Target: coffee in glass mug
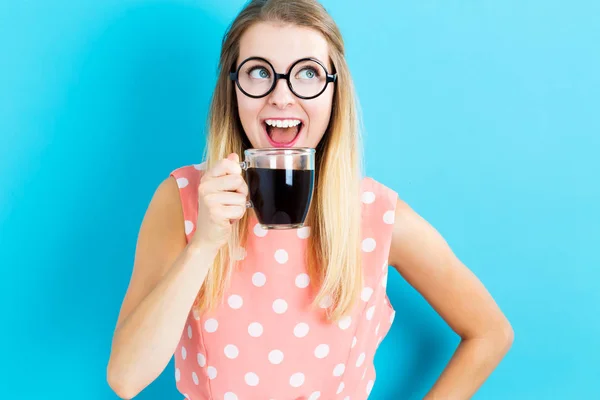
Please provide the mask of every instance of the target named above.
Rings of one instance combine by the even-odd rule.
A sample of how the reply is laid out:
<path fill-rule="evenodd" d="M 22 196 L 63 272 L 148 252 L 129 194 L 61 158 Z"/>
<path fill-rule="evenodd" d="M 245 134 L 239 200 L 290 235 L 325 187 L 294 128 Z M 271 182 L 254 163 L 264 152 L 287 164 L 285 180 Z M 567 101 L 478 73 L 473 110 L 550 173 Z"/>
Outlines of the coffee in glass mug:
<path fill-rule="evenodd" d="M 246 173 L 246 179 L 249 190 L 249 200 L 247 206 L 253 208 L 262 227 L 266 229 L 289 229 L 302 227 L 304 223 L 309 210 L 313 195 L 314 185 L 314 160 L 315 150 L 311 148 L 266 148 L 262 149 L 249 149 L 244 152 L 245 160 L 239 164 Z"/>

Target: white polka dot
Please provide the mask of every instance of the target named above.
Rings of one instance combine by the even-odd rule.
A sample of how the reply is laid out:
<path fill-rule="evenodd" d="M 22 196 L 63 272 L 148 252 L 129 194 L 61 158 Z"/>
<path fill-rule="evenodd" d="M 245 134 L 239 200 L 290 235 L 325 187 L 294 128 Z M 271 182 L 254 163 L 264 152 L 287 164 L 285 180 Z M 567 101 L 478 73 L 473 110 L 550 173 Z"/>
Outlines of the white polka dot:
<path fill-rule="evenodd" d="M 299 323 L 295 326 L 294 331 L 294 335 L 299 338 L 305 337 L 308 333 L 309 332 L 309 328 L 308 324 L 304 323 Z"/>
<path fill-rule="evenodd" d="M 276 261 L 280 264 L 285 264 L 288 260 L 288 254 L 285 250 L 281 249 L 279 249 L 276 251 L 274 256 Z"/>
<path fill-rule="evenodd" d="M 202 353 L 198 353 L 197 356 L 197 360 L 198 364 L 200 367 L 204 367 L 206 364 L 206 358 Z"/>
<path fill-rule="evenodd" d="M 271 350 L 273 351 L 269 352 L 268 357 L 269 361 L 273 364 L 276 365 L 280 364 L 283 360 L 284 359 L 284 355 L 282 351 L 278 350 Z"/>
<path fill-rule="evenodd" d="M 339 386 L 338 387 L 336 394 L 340 394 L 343 390 L 345 386 L 344 382 L 341 382 Z"/>
<path fill-rule="evenodd" d="M 366 318 L 367 320 L 371 320 L 373 317 L 375 309 L 375 306 L 370 306 L 372 307 L 369 307 L 366 313 Z"/>
<path fill-rule="evenodd" d="M 333 304 L 333 300 L 331 295 L 325 295 L 321 301 L 320 300 L 319 306 L 324 309 L 328 308 Z"/>
<path fill-rule="evenodd" d="M 373 252 L 376 246 L 376 241 L 372 238 L 367 238 L 362 241 L 362 250 L 365 252 Z"/>
<path fill-rule="evenodd" d="M 192 379 L 195 385 L 198 385 L 199 384 L 199 380 L 197 375 L 196 372 L 192 372 Z"/>
<path fill-rule="evenodd" d="M 347 316 L 343 317 L 339 320 L 338 325 L 342 330 L 345 330 L 349 328 L 351 324 L 352 320 L 351 316 Z"/>
<path fill-rule="evenodd" d="M 263 328 L 261 324 L 256 322 L 254 322 L 249 325 L 248 330 L 249 335 L 253 337 L 259 337 L 261 336 L 263 332 Z"/>
<path fill-rule="evenodd" d="M 194 168 L 197 170 L 204 170 L 206 166 L 206 163 L 204 162 L 199 164 L 194 164 Z"/>
<path fill-rule="evenodd" d="M 238 261 L 244 260 L 246 258 L 247 254 L 246 250 L 245 248 L 240 246 L 234 252 L 234 259 Z"/>
<path fill-rule="evenodd" d="M 366 204 L 370 204 L 374 202 L 375 200 L 375 195 L 373 192 L 367 191 L 363 193 L 361 197 L 361 201 Z"/>
<path fill-rule="evenodd" d="M 257 386 L 259 382 L 259 378 L 256 373 L 250 372 L 246 374 L 245 375 L 245 382 L 250 386 Z"/>
<path fill-rule="evenodd" d="M 333 371 L 333 375 L 337 377 L 341 376 L 344 373 L 345 369 L 345 365 L 343 364 L 340 364 L 336 365 Z"/>
<path fill-rule="evenodd" d="M 232 359 L 238 358 L 239 352 L 238 348 L 234 345 L 228 344 L 230 345 L 225 346 L 224 350 L 224 354 L 225 354 L 227 358 Z"/>
<path fill-rule="evenodd" d="M 188 325 L 187 330 L 188 338 L 191 339 L 192 337 L 192 329 L 191 325 Z"/>
<path fill-rule="evenodd" d="M 286 312 L 288 306 L 284 299 L 278 299 L 274 301 L 272 306 L 275 313 L 280 314 L 282 314 Z"/>
<path fill-rule="evenodd" d="M 367 384 L 366 391 L 367 395 L 369 395 L 373 387 L 374 383 L 374 381 L 373 380 L 369 380 Z"/>
<path fill-rule="evenodd" d="M 241 296 L 237 295 L 234 294 L 234 295 L 229 296 L 228 301 L 229 306 L 233 309 L 237 309 L 241 308 L 243 304 L 243 300 Z"/>
<path fill-rule="evenodd" d="M 204 326 L 205 330 L 209 333 L 212 333 L 216 331 L 218 327 L 218 321 L 215 319 L 211 319 L 213 318 L 206 320 Z"/>
<path fill-rule="evenodd" d="M 215 379 L 217 375 L 217 371 L 215 367 L 209 366 L 207 368 L 207 374 L 210 380 Z"/>
<path fill-rule="evenodd" d="M 180 382 L 179 381 L 181 377 L 180 370 L 181 369 L 177 368 L 175 370 L 175 378 L 176 382 Z"/>
<path fill-rule="evenodd" d="M 330 349 L 328 345 L 326 344 L 321 344 L 317 346 L 314 352 L 315 357 L 322 359 L 326 357 L 329 353 Z"/>
<path fill-rule="evenodd" d="M 321 393 L 319 391 L 315 391 L 317 392 L 314 392 L 309 396 L 307 400 L 316 400 L 320 398 Z"/>
<path fill-rule="evenodd" d="M 177 179 L 176 180 L 177 184 L 179 188 L 185 188 L 189 183 L 188 179 L 184 178 L 186 177 L 182 177 Z"/>
<path fill-rule="evenodd" d="M 366 356 L 364 352 L 360 354 L 356 362 L 356 367 L 360 367 L 364 362 Z"/>
<path fill-rule="evenodd" d="M 383 220 L 385 224 L 391 225 L 394 224 L 395 220 L 395 214 L 394 210 L 390 210 L 386 212 L 385 212 L 383 216 Z"/>
<path fill-rule="evenodd" d="M 361 294 L 361 299 L 366 302 L 368 302 L 371 297 L 372 293 L 373 293 L 373 289 L 369 287 L 364 287 Z"/>
<path fill-rule="evenodd" d="M 260 272 L 257 272 L 253 274 L 252 279 L 253 284 L 257 287 L 261 287 L 265 285 L 266 281 L 266 275 Z"/>
<path fill-rule="evenodd" d="M 237 395 L 231 392 L 228 392 L 224 394 L 224 400 L 238 400 L 238 399 Z"/>
<path fill-rule="evenodd" d="M 386 288 L 387 286 L 387 282 L 388 274 L 386 273 L 382 278 L 381 284 L 383 288 Z"/>
<path fill-rule="evenodd" d="M 305 288 L 309 285 L 310 281 L 309 275 L 305 273 L 302 273 L 297 276 L 295 280 L 295 283 L 298 288 Z"/>
<path fill-rule="evenodd" d="M 267 235 L 268 231 L 269 230 L 264 229 L 261 225 L 257 223 L 254 227 L 253 232 L 254 230 L 254 234 L 258 237 L 264 237 Z"/>
<path fill-rule="evenodd" d="M 350 396 L 345 396 L 343 400 L 350 400 Z"/>
<path fill-rule="evenodd" d="M 183 394 L 185 399 L 188 400 L 190 400 L 189 394 L 188 396 L 185 392 L 184 394 Z"/>
<path fill-rule="evenodd" d="M 365 368 L 362 375 L 361 380 L 364 380 L 365 377 L 367 372 L 367 367 L 365 367 Z"/>
<path fill-rule="evenodd" d="M 305 380 L 305 377 L 303 373 L 295 373 L 290 377 L 290 381 L 289 382 L 292 387 L 297 388 L 303 385 Z"/>
<path fill-rule="evenodd" d="M 380 323 L 378 323 L 375 330 L 375 334 L 377 335 L 379 331 L 380 327 Z"/>
<path fill-rule="evenodd" d="M 379 337 L 378 340 L 376 347 L 377 346 L 378 347 L 383 339 L 383 337 Z"/>
<path fill-rule="evenodd" d="M 353 337 L 353 339 L 352 343 L 351 348 L 354 348 L 357 343 L 357 338 L 355 337 Z"/>
<path fill-rule="evenodd" d="M 185 360 L 187 356 L 187 351 L 185 347 L 183 345 L 181 348 L 181 355 L 183 360 Z"/>
<path fill-rule="evenodd" d="M 310 227 L 302 227 L 297 230 L 297 236 L 301 239 L 307 239 L 310 235 Z"/>
<path fill-rule="evenodd" d="M 395 318 L 395 311 L 392 311 L 391 315 L 390 316 L 390 324 L 393 324 L 393 322 Z"/>
<path fill-rule="evenodd" d="M 387 260 L 385 260 L 384 265 L 383 263 L 382 269 L 385 270 L 387 269 L 389 265 L 389 261 Z"/>
<path fill-rule="evenodd" d="M 185 221 L 185 234 L 188 235 L 192 232 L 194 228 L 194 224 L 192 221 L 186 220 Z"/>
<path fill-rule="evenodd" d="M 192 310 L 194 319 L 198 321 L 199 319 L 200 321 L 200 314 L 198 310 L 197 310 L 194 306 Z"/>

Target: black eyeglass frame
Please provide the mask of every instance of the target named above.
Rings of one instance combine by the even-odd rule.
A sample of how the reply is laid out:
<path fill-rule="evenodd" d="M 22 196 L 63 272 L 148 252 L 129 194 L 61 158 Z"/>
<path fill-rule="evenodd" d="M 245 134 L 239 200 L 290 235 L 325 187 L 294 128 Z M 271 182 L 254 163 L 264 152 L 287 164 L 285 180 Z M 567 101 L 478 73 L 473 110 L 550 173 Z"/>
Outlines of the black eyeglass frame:
<path fill-rule="evenodd" d="M 238 67 L 236 71 L 231 71 L 229 74 L 229 78 L 234 81 L 242 93 L 251 98 L 261 98 L 270 94 L 276 86 L 279 79 L 283 79 L 287 81 L 288 88 L 298 98 L 306 100 L 313 99 L 321 95 L 326 89 L 329 83 L 335 83 L 337 80 L 337 73 L 330 74 L 325 66 L 317 59 L 310 57 L 300 59 L 293 63 L 285 74 L 277 73 L 272 64 L 267 60 L 261 57 L 251 57 L 244 60 Z M 307 61 L 311 61 L 315 62 L 321 66 L 325 72 L 326 76 L 326 82 L 321 91 L 313 96 L 302 96 L 295 92 L 290 80 L 290 74 L 294 67 L 298 64 Z M 246 63 L 253 60 L 257 60 L 264 61 L 270 67 L 272 72 L 273 72 L 274 78 L 272 85 L 268 91 L 264 94 L 259 96 L 249 94 L 242 88 L 239 82 L 239 73 L 242 66 Z"/>

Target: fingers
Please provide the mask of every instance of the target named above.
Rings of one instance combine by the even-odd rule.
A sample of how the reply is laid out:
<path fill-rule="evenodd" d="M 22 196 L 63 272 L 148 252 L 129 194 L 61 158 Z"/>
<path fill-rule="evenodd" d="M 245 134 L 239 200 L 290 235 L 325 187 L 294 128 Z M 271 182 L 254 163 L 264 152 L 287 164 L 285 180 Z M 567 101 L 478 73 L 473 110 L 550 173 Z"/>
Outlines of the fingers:
<path fill-rule="evenodd" d="M 212 193 L 229 191 L 227 192 L 236 192 L 245 196 L 248 194 L 248 187 L 241 175 L 225 175 L 216 178 L 203 180 L 199 186 L 199 192 L 206 195 Z"/>
<path fill-rule="evenodd" d="M 223 220 L 236 220 L 241 219 L 246 211 L 246 206 L 235 205 L 237 206 L 224 206 L 220 207 L 216 210 L 214 215 L 219 218 Z"/>
<path fill-rule="evenodd" d="M 210 194 L 205 197 L 205 203 L 208 207 L 222 205 L 227 206 L 246 206 L 246 196 L 235 192 L 215 192 L 217 193 Z"/>
<path fill-rule="evenodd" d="M 223 176 L 228 174 L 237 175 L 241 175 L 242 170 L 239 164 L 239 159 L 238 154 L 232 153 L 225 159 L 223 159 L 216 163 L 206 174 L 210 177 L 218 177 Z"/>

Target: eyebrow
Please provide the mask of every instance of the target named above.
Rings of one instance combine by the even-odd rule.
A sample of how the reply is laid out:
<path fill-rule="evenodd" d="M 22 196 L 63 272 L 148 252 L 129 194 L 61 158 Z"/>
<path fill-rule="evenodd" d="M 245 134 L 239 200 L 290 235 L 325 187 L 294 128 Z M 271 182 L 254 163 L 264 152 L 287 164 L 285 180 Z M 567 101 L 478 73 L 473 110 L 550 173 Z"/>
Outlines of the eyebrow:
<path fill-rule="evenodd" d="M 318 57 L 317 57 L 313 55 L 307 55 L 309 56 L 305 56 L 298 58 L 290 63 L 285 69 L 287 70 L 296 61 L 301 59 L 312 58 L 317 60 L 327 67 L 328 71 L 331 68 L 329 64 L 329 59 L 328 61 L 324 61 Z M 253 55 L 242 58 L 240 56 L 240 61 L 235 63 L 238 67 L 239 66 L 240 62 L 252 57 L 257 57 L 262 58 L 268 61 L 272 64 L 274 64 L 273 60 L 267 57 L 258 55 Z"/>

